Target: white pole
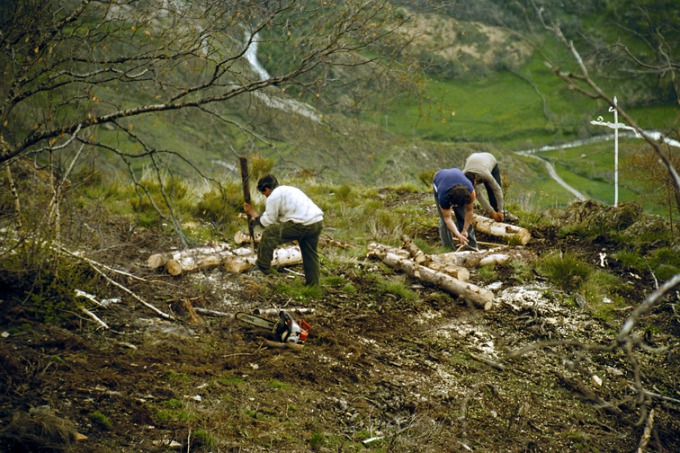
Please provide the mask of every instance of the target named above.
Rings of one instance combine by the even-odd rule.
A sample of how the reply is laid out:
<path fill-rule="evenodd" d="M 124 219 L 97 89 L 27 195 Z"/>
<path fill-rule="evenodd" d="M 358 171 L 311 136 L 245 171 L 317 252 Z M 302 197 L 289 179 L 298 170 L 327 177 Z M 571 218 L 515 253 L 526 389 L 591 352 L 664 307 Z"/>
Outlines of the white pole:
<path fill-rule="evenodd" d="M 615 188 L 614 203 L 614 207 L 616 207 L 618 203 L 618 135 L 619 125 L 618 120 L 617 99 L 615 96 L 613 99 L 614 105 L 613 109 L 614 113 L 615 133 Z"/>

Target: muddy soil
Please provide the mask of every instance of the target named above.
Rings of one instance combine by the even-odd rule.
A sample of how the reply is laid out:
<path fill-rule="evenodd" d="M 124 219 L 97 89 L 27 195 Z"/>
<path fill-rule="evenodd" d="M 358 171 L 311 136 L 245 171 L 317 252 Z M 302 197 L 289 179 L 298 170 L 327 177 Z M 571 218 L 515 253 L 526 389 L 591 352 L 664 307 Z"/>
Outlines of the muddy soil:
<path fill-rule="evenodd" d="M 573 295 L 553 288 L 540 274 L 518 276 L 515 266 L 498 266 L 490 276 L 472 269 L 471 281 L 494 291 L 495 305 L 488 311 L 479 310 L 440 289 L 408 278 L 367 257 L 337 263 L 323 271 L 343 278 L 325 285 L 321 297 L 295 298 L 282 288 L 301 281 L 301 267 L 291 267 L 268 277 L 230 274 L 218 268 L 176 277 L 144 268 L 149 254 L 164 249 L 159 239 L 144 231 L 96 260 L 123 268 L 135 277 L 115 276 L 135 297 L 102 284 L 102 289 L 120 297 L 92 310 L 107 328 L 80 312 L 73 324 L 59 327 L 36 321 L 4 295 L 0 331 L 0 451 L 143 452 L 190 451 L 380 451 L 403 452 L 477 451 L 481 452 L 568 451 L 680 451 L 680 405 L 678 319 L 668 303 L 655 311 L 637 346 L 629 353 L 611 344 L 624 320 L 654 287 L 650 276 L 635 276 L 611 263 L 611 270 L 630 285 L 616 319 L 599 319 Z M 234 313 L 283 308 L 312 326 L 303 350 L 269 347 L 265 341 L 271 334 L 233 319 Z M 607 241 L 560 240 L 551 227 L 531 231 L 534 238 L 526 247 L 537 255 L 566 248 L 596 262 Z M 384 290 L 384 281 L 400 282 L 410 293 Z M 420 231 L 421 236 L 436 241 L 437 231 Z M 155 307 L 169 318 L 149 309 L 140 299 Z"/>

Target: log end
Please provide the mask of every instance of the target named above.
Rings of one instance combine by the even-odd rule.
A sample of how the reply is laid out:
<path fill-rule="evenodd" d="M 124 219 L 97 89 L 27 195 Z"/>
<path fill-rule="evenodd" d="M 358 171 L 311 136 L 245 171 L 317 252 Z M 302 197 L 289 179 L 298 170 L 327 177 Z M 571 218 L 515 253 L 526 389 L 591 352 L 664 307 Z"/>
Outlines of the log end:
<path fill-rule="evenodd" d="M 166 268 L 169 274 L 174 276 L 178 276 L 182 274 L 182 269 L 181 265 L 177 260 L 171 259 L 169 260 L 168 260 L 166 264 Z"/>

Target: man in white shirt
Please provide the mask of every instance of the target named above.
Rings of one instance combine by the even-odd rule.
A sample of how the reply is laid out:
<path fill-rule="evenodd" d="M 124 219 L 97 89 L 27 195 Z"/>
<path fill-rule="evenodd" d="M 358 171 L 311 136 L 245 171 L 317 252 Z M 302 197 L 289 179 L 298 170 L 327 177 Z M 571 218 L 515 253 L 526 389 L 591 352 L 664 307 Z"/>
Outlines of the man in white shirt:
<path fill-rule="evenodd" d="M 485 211 L 497 222 L 502 222 L 504 219 L 504 198 L 501 183 L 501 176 L 496 158 L 491 154 L 487 152 L 472 153 L 467 159 L 463 171 L 466 177 L 471 180 L 475 188 L 482 183 L 485 187 L 489 201 L 487 201 L 481 193 L 477 190 L 477 200 Z"/>
<path fill-rule="evenodd" d="M 320 235 L 323 227 L 323 211 L 305 194 L 300 189 L 290 186 L 280 185 L 275 177 L 270 174 L 258 180 L 257 188 L 266 198 L 265 212 L 260 216 L 252 205 L 245 203 L 244 210 L 253 220 L 255 224 L 264 227 L 258 250 L 256 269 L 265 274 L 270 274 L 274 250 L 282 244 L 297 240 L 301 250 L 306 285 L 319 285 L 320 275 L 319 257 L 317 249 Z"/>

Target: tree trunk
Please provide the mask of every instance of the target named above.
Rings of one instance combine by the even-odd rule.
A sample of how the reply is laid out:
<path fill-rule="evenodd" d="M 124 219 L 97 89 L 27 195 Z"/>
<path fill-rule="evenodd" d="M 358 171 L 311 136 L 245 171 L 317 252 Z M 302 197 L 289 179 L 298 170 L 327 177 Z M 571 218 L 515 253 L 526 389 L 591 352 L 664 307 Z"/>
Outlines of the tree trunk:
<path fill-rule="evenodd" d="M 473 224 L 475 229 L 479 231 L 487 234 L 505 239 L 510 245 L 515 241 L 520 243 L 522 245 L 526 245 L 531 238 L 531 235 L 527 229 L 521 227 L 500 222 L 496 222 L 491 219 L 475 214 L 473 216 Z"/>

